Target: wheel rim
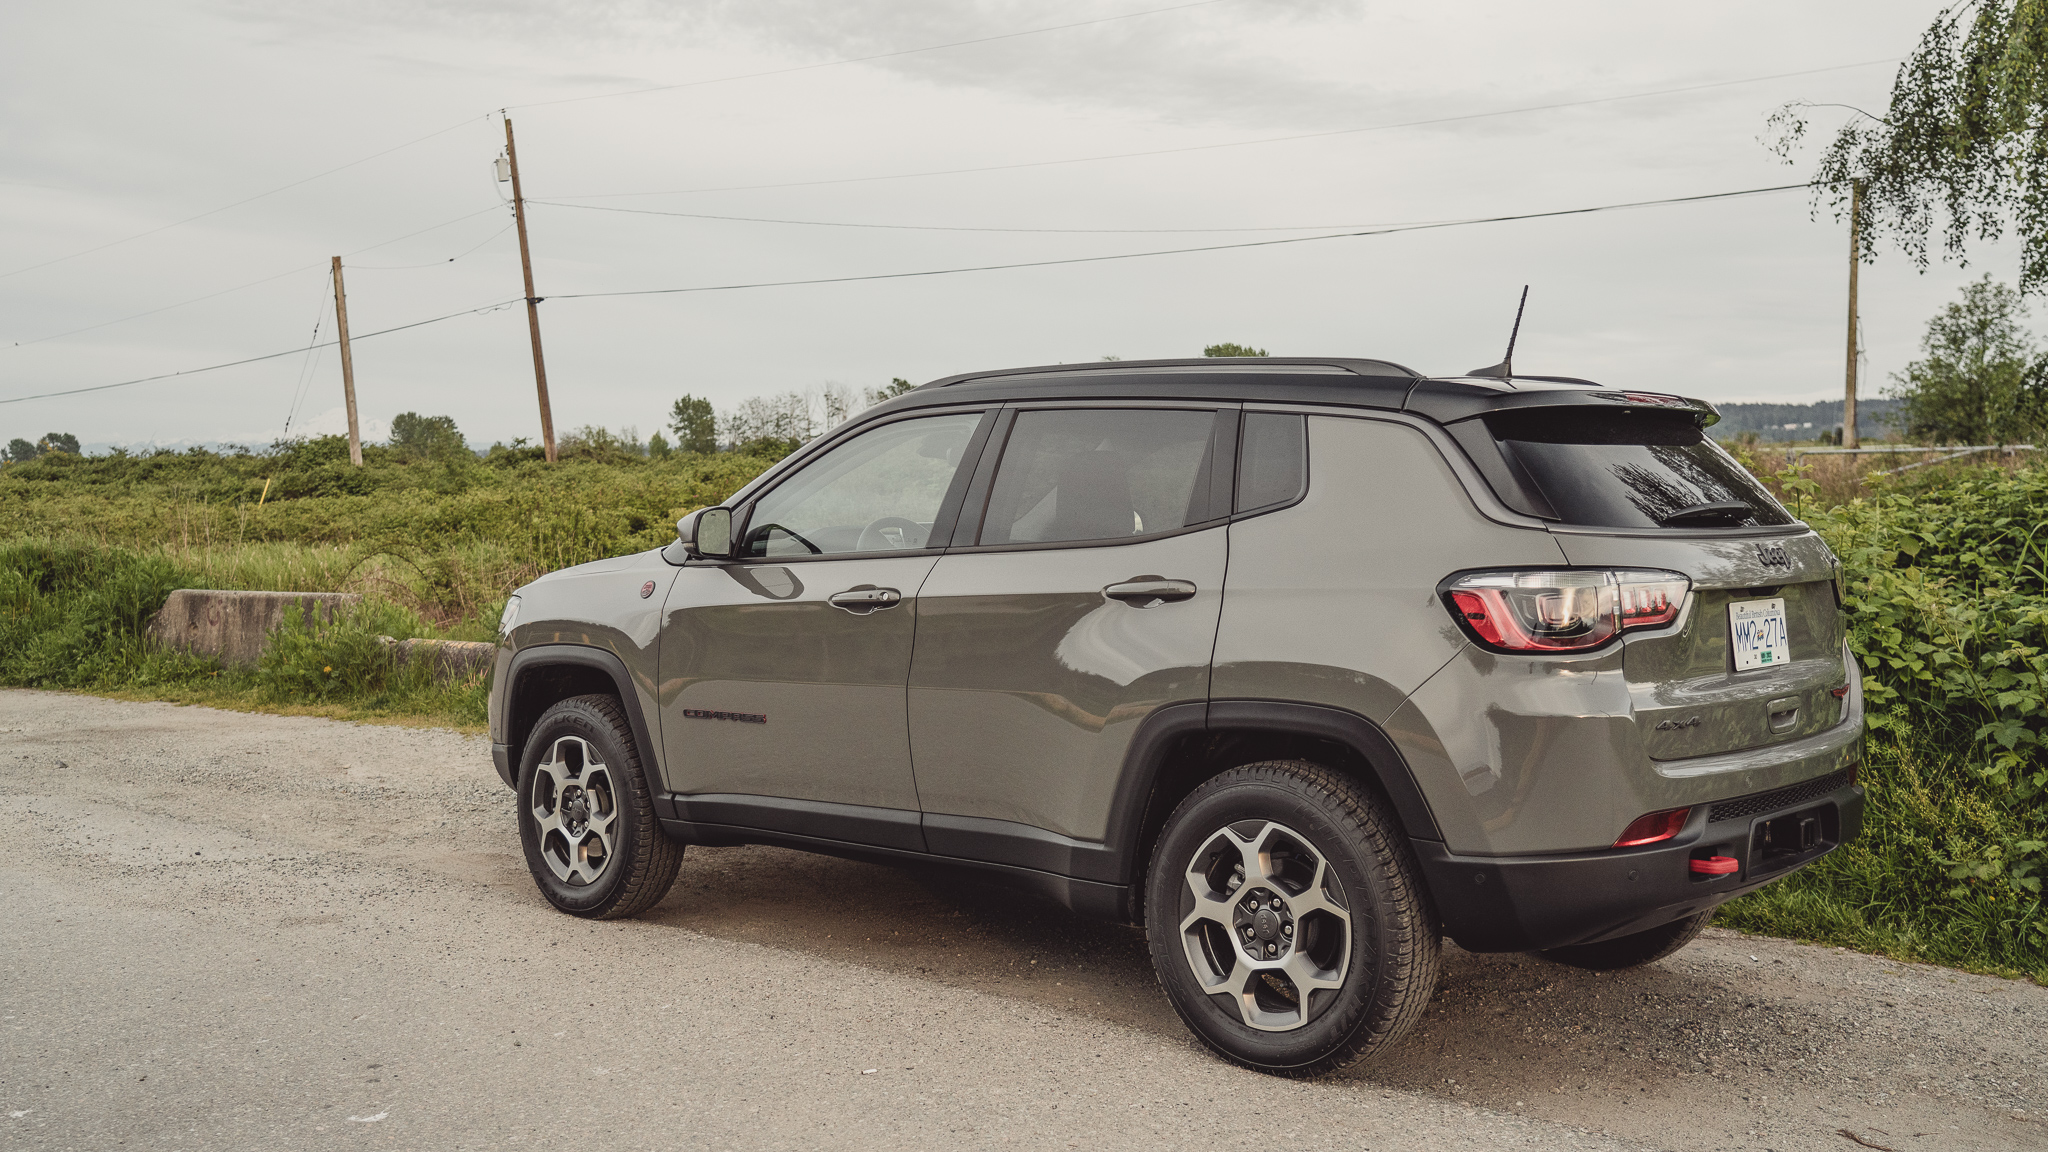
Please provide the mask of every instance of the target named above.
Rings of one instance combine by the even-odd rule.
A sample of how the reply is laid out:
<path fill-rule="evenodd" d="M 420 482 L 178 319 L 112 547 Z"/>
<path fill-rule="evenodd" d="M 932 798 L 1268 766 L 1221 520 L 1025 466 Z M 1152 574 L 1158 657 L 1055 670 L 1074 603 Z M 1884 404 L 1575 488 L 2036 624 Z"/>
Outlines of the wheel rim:
<path fill-rule="evenodd" d="M 1306 1026 L 1333 999 L 1348 973 L 1352 941 L 1351 923 L 1340 884 L 1323 853 L 1304 836 L 1276 822 L 1252 820 L 1217 829 L 1194 854 L 1184 875 L 1192 903 L 1179 925 L 1187 961 L 1198 986 L 1213 998 L 1227 1000 L 1246 1027 L 1280 1033 Z"/>
<path fill-rule="evenodd" d="M 577 736 L 563 736 L 550 745 L 534 774 L 529 806 L 537 827 L 541 856 L 557 879 L 575 887 L 594 883 L 603 875 L 615 854 L 615 831 L 618 793 L 613 772 L 589 742 Z"/>

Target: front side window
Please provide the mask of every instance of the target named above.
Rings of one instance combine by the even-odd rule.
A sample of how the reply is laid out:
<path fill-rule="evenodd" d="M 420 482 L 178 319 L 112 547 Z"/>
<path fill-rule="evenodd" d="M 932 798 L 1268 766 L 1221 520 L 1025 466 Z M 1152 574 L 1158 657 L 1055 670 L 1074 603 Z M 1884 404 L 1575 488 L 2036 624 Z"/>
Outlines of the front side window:
<path fill-rule="evenodd" d="M 979 543 L 989 545 L 1109 540 L 1175 530 L 1207 518 L 1207 476 L 1216 417 L 1213 411 L 1138 409 L 1027 410 L 1017 416 L 996 474 Z"/>
<path fill-rule="evenodd" d="M 797 470 L 755 503 L 740 553 L 744 557 L 795 557 L 920 549 L 927 546 L 937 516 L 983 413 L 950 414 L 896 421 L 859 434 Z"/>

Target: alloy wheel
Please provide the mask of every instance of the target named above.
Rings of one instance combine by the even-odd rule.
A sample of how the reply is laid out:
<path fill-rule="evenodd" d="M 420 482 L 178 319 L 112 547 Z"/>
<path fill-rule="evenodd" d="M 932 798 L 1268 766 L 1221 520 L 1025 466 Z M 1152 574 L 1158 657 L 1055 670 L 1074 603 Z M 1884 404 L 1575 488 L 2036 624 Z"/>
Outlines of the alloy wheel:
<path fill-rule="evenodd" d="M 540 855 L 558 880 L 569 885 L 585 885 L 596 882 L 615 855 L 615 828 L 618 812 L 618 791 L 612 771 L 589 741 L 577 736 L 563 736 L 554 742 L 536 767 L 528 800 L 540 839 Z"/>
<path fill-rule="evenodd" d="M 1280 1033 L 1303 1027 L 1333 1001 L 1348 972 L 1352 948 L 1351 923 L 1340 884 L 1323 853 L 1301 834 L 1273 821 L 1240 821 L 1215 831 L 1194 854 L 1184 875 L 1193 904 L 1184 899 L 1180 931 L 1188 964 L 1201 989 L 1220 1002 L 1226 998 L 1246 1027 Z"/>

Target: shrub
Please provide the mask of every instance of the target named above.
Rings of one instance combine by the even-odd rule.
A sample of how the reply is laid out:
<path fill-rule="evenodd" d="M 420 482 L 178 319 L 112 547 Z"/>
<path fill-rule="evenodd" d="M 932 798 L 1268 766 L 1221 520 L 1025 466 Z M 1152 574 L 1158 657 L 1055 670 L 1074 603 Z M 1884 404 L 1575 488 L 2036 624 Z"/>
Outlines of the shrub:
<path fill-rule="evenodd" d="M 1874 947 L 1904 956 L 2027 971 L 2048 980 L 2048 913 L 2041 896 L 2048 865 L 2048 551 L 2048 467 L 2009 471 L 1982 467 L 1938 480 L 1908 479 L 1831 509 L 1802 506 L 1812 484 L 1787 471 L 1773 478 L 1843 560 L 1850 645 L 1861 665 L 1870 732 L 1864 779 L 1870 797 L 1865 836 L 1802 874 L 1729 906 L 1724 918 L 1740 926 Z"/>

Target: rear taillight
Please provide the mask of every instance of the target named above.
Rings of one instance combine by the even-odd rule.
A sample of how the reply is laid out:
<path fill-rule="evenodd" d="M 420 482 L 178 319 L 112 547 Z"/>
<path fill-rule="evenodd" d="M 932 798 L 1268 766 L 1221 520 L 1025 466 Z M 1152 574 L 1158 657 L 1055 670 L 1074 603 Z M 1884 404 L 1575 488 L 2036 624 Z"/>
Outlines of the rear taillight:
<path fill-rule="evenodd" d="M 1552 570 L 1473 573 L 1453 579 L 1444 588 L 1449 608 L 1472 635 L 1491 646 L 1515 652 L 1578 651 L 1598 647 L 1626 629 L 1665 626 L 1678 618 L 1690 586 L 1688 577 L 1672 572 L 1632 570 Z"/>
<path fill-rule="evenodd" d="M 1613 847 L 1618 848 L 1637 846 L 1664 841 L 1675 837 L 1683 828 L 1691 808 L 1682 808 L 1647 814 L 1633 821 L 1616 840 Z"/>

